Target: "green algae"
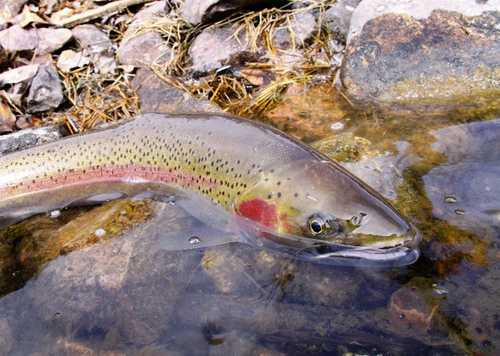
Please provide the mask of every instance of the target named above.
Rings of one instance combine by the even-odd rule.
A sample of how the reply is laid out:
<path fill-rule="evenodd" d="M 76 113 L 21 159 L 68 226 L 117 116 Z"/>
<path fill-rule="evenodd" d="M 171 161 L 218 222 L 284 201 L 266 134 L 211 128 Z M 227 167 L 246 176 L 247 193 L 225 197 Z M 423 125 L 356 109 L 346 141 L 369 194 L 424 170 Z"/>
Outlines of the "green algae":
<path fill-rule="evenodd" d="M 500 114 L 500 87 L 498 83 L 500 79 L 500 68 L 489 69 L 484 67 L 478 67 L 471 76 L 436 76 L 422 80 L 416 79 L 408 79 L 395 83 L 380 97 L 378 105 L 383 106 L 382 111 L 394 114 L 414 116 L 424 115 L 429 118 L 446 115 L 455 119 L 462 118 L 473 118 L 477 119 L 494 118 Z"/>
<path fill-rule="evenodd" d="M 358 161 L 364 157 L 374 156 L 380 153 L 377 151 L 370 151 L 371 142 L 363 137 L 355 136 L 351 133 L 342 133 L 337 135 L 333 135 L 324 139 L 314 142 L 311 146 L 329 157 L 341 162 L 349 162 Z"/>

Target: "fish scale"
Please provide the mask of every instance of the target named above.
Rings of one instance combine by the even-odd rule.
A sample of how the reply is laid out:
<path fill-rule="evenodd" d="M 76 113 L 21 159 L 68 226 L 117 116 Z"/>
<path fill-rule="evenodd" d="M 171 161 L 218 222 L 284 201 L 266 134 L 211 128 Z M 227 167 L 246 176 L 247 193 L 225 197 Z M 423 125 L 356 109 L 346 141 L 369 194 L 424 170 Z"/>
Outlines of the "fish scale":
<path fill-rule="evenodd" d="M 183 188 L 195 189 L 227 209 L 231 206 L 235 197 L 241 194 L 243 190 L 263 172 L 262 167 L 273 163 L 273 159 L 265 158 L 281 159 L 283 155 L 269 155 L 268 151 L 276 149 L 284 151 L 282 147 L 271 141 L 268 133 L 260 128 L 246 122 L 241 122 L 225 117 L 212 117 L 209 124 L 205 119 L 189 117 L 166 118 L 161 115 L 148 115 L 114 128 L 67 139 L 11 154 L 0 159 L 0 194 L 4 201 L 35 192 L 50 191 L 53 186 L 84 184 L 95 181 L 99 177 L 106 179 L 114 178 L 126 181 L 134 178 L 157 182 L 171 183 Z M 248 134 L 252 135 L 254 144 L 258 145 L 262 153 L 256 156 L 252 147 L 240 148 L 249 144 L 239 140 Z M 225 142 L 220 142 L 221 131 L 224 131 Z M 233 160 L 235 151 L 238 151 L 238 160 Z M 241 135 L 241 131 L 246 131 L 246 135 Z M 0 211 L 3 204 L 0 200 Z"/>

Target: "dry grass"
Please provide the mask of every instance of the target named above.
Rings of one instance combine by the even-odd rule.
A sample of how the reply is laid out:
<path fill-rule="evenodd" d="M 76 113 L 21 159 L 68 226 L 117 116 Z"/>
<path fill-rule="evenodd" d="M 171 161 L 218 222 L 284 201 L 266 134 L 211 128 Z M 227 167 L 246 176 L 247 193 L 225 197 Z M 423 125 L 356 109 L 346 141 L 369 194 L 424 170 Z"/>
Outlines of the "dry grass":
<path fill-rule="evenodd" d="M 126 74 L 123 72 L 111 74 L 93 74 L 91 66 L 68 73 L 60 73 L 64 84 L 66 95 L 72 106 L 66 111 L 60 114 L 58 119 L 64 122 L 72 133 L 77 133 L 92 128 L 99 122 L 109 122 L 132 117 L 138 112 L 139 106 L 137 95 L 131 90 L 129 81 Z"/>
<path fill-rule="evenodd" d="M 313 80 L 314 74 L 329 72 L 331 68 L 329 43 L 332 36 L 321 25 L 324 13 L 334 1 L 328 0 L 317 0 L 302 8 L 274 8 L 236 15 L 208 26 L 193 27 L 177 14 L 150 19 L 136 28 L 127 30 L 123 24 L 106 29 L 111 32 L 113 40 L 118 42 L 125 37 L 137 35 L 149 31 L 159 32 L 172 49 L 170 60 L 165 64 L 151 65 L 151 70 L 167 83 L 198 97 L 207 98 L 229 112 L 247 117 L 261 114 L 271 109 L 279 102 L 283 92 L 292 84 L 306 84 Z M 138 96 L 130 89 L 129 76 L 119 69 L 114 75 L 94 74 L 92 65 L 69 73 L 59 73 L 63 78 L 67 98 L 72 105 L 68 110 L 58 116 L 72 132 L 80 132 L 93 127 L 98 122 L 106 122 L 134 116 L 139 110 Z M 259 71 L 266 74 L 266 79 L 262 85 L 256 85 L 240 75 L 215 73 L 197 80 L 189 78 L 189 66 L 188 49 L 193 39 L 204 29 L 230 25 L 234 30 L 233 36 L 250 52 L 259 53 L 259 62 L 243 64 L 246 69 Z M 315 11 L 319 23 L 313 35 L 305 45 L 297 40 L 298 36 L 294 32 L 293 22 L 296 16 L 309 11 Z M 291 43 L 286 50 L 275 45 L 274 40 L 277 31 L 286 31 Z"/>
<path fill-rule="evenodd" d="M 274 8 L 236 15 L 205 27 L 191 27 L 179 15 L 157 18 L 141 25 L 135 32 L 155 31 L 168 41 L 173 50 L 171 60 L 165 65 L 155 65 L 152 69 L 161 78 L 167 82 L 198 97 L 204 97 L 212 101 L 225 110 L 240 115 L 251 116 L 271 109 L 280 99 L 281 95 L 289 85 L 296 83 L 306 83 L 312 79 L 314 73 L 327 72 L 332 68 L 330 47 L 331 35 L 322 25 L 325 11 L 336 1 L 326 0 L 311 1 L 307 7 L 294 9 L 288 8 Z M 231 26 L 234 30 L 233 37 L 238 41 L 250 52 L 261 53 L 262 62 L 245 64 L 245 68 L 262 70 L 269 73 L 274 79 L 264 87 L 253 86 L 243 77 L 230 74 L 213 74 L 195 81 L 185 77 L 180 80 L 174 80 L 171 76 L 184 76 L 188 73 L 189 61 L 187 54 L 190 43 L 201 30 L 216 27 Z M 298 41 L 292 25 L 296 16 L 309 11 L 317 12 L 318 27 L 306 46 Z M 287 31 L 292 45 L 284 51 L 275 45 L 273 39 L 277 31 Z"/>

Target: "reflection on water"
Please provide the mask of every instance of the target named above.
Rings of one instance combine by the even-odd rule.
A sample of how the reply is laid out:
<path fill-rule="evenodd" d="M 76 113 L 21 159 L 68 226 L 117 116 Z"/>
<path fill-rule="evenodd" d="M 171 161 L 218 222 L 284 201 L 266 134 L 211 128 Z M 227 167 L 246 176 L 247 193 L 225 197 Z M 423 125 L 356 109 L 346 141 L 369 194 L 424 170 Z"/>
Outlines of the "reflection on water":
<path fill-rule="evenodd" d="M 165 236 L 182 236 L 186 244 L 197 245 L 204 242 L 204 230 L 183 210 L 169 203 L 130 207 L 130 202 L 112 203 L 105 207 L 63 211 L 60 216 L 46 216 L 30 219 L 18 228 L 4 232 L 0 250 L 0 350 L 0 354 L 19 355 L 49 354 L 180 355 L 258 354 L 267 355 L 298 354 L 415 354 L 432 353 L 445 355 L 471 353 L 496 354 L 500 348 L 500 253 L 500 169 L 500 120 L 458 124 L 446 119 L 429 123 L 362 117 L 357 121 L 352 113 L 343 115 L 345 128 L 328 131 L 329 125 L 323 125 L 321 137 L 325 154 L 336 155 L 340 146 L 349 152 L 349 137 L 365 146 L 345 164 L 392 200 L 423 231 L 422 258 L 411 267 L 387 269 L 346 268 L 296 261 L 280 253 L 237 243 L 178 252 L 162 248 Z M 151 228 L 160 218 L 150 217 L 152 209 L 161 209 L 161 230 Z M 316 91 L 314 102 L 322 101 Z M 99 227 L 107 233 L 97 234 Z"/>

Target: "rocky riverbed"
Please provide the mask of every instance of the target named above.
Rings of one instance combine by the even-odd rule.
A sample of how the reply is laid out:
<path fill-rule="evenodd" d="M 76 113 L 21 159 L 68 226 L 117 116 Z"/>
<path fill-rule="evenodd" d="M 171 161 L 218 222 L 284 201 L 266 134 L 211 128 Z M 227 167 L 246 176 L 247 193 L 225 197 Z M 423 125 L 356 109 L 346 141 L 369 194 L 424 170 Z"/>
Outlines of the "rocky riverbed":
<path fill-rule="evenodd" d="M 200 223 L 173 203 L 119 200 L 102 205 L 49 212 L 0 230 L 0 355 L 80 354 L 85 355 L 144 355 L 433 354 L 498 354 L 500 347 L 500 308 L 498 300 L 500 269 L 500 169 L 500 0 L 390 0 L 230 1 L 226 0 L 116 1 L 0 0 L 0 155 L 128 119 L 141 112 L 194 113 L 215 112 L 235 114 L 271 124 L 337 160 L 392 202 L 422 233 L 421 258 L 412 266 L 390 269 L 375 269 L 322 266 L 299 261 L 278 253 L 238 243 L 179 252 L 165 250 L 164 238 L 200 236 Z"/>

